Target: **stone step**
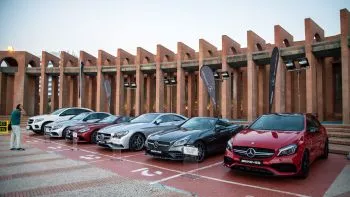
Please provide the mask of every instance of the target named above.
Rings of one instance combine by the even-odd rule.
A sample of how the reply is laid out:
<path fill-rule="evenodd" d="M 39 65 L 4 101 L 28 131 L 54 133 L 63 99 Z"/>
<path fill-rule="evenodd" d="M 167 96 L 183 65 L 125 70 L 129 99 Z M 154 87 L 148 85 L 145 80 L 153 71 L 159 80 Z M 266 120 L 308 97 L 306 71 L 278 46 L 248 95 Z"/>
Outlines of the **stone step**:
<path fill-rule="evenodd" d="M 350 138 L 350 133 L 342 132 L 327 132 L 328 136 L 330 137 L 345 138 Z"/>
<path fill-rule="evenodd" d="M 346 128 L 350 129 L 350 125 L 348 124 L 323 124 L 323 127 L 324 125 L 327 129 L 330 128 Z"/>
<path fill-rule="evenodd" d="M 339 132 L 350 133 L 350 129 L 346 128 L 326 128 L 327 132 Z"/>
<path fill-rule="evenodd" d="M 329 143 L 331 144 L 335 144 L 344 145 L 350 146 L 350 139 L 348 138 L 342 138 L 334 137 L 330 137 L 329 139 Z"/>
<path fill-rule="evenodd" d="M 331 144 L 329 146 L 329 152 L 332 153 L 338 154 L 347 155 L 350 153 L 350 146 L 345 145 Z"/>

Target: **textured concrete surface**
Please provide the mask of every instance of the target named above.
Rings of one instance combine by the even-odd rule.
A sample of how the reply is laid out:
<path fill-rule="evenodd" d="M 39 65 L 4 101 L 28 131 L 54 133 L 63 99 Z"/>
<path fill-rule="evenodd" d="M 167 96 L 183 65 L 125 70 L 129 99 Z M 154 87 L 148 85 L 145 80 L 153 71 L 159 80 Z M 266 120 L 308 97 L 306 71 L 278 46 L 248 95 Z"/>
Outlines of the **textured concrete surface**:
<path fill-rule="evenodd" d="M 350 165 L 347 165 L 342 171 L 333 183 L 325 194 L 324 196 L 327 197 L 339 196 L 345 193 L 349 193 L 350 191 Z"/>

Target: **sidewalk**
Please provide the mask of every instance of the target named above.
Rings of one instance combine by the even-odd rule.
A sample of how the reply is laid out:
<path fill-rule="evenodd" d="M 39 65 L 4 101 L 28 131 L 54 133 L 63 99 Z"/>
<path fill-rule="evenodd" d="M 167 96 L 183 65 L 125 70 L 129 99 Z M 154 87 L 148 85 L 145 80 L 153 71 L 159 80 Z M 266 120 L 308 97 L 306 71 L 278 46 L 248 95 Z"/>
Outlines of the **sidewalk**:
<path fill-rule="evenodd" d="M 57 154 L 43 151 L 39 149 L 28 146 L 28 144 L 24 144 L 25 151 L 9 151 L 9 136 L 0 136 L 0 196 L 160 196 L 192 196 L 188 193 L 159 185 L 151 185 L 147 182 L 128 179 L 112 172 L 92 166 L 85 162 L 81 161 L 76 161 L 65 158 Z"/>

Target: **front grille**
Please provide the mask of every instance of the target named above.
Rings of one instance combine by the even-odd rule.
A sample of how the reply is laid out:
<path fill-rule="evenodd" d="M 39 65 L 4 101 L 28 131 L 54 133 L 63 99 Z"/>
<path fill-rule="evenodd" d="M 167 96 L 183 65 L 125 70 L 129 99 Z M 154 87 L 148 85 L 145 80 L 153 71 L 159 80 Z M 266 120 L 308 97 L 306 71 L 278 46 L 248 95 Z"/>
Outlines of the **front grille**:
<path fill-rule="evenodd" d="M 100 141 L 109 140 L 111 138 L 111 134 L 100 133 L 97 135 L 97 139 Z"/>
<path fill-rule="evenodd" d="M 167 142 L 155 140 L 148 140 L 148 144 L 153 145 L 155 147 L 169 147 L 170 146 L 170 142 Z"/>
<path fill-rule="evenodd" d="M 234 146 L 233 147 L 233 153 L 234 153 L 242 157 L 247 158 L 268 158 L 273 156 L 275 152 L 273 149 L 258 148 L 252 147 Z M 253 156 L 248 156 L 249 149 L 253 149 L 254 151 L 254 152 Z"/>
<path fill-rule="evenodd" d="M 282 163 L 280 164 L 272 164 L 271 167 L 275 169 L 275 170 L 280 172 L 295 173 L 297 172 L 296 166 L 293 164 Z"/>
<path fill-rule="evenodd" d="M 269 175 L 267 176 L 275 175 L 272 172 L 266 169 L 253 167 L 242 166 L 240 165 L 236 165 L 231 168 L 237 170 L 251 173 L 255 174 L 264 175 Z"/>
<path fill-rule="evenodd" d="M 28 124 L 31 124 L 35 121 L 33 119 L 28 119 Z"/>

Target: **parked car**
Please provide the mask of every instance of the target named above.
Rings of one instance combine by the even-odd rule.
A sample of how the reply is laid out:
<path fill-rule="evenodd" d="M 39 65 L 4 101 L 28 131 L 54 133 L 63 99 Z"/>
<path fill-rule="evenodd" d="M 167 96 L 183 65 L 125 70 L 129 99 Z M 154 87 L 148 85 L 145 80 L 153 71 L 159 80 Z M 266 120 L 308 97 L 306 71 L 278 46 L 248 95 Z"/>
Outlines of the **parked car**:
<path fill-rule="evenodd" d="M 40 134 L 40 133 L 44 133 L 44 127 L 48 124 L 57 121 L 62 121 L 67 120 L 74 116 L 84 112 L 92 112 L 92 110 L 85 108 L 78 108 L 72 107 L 74 108 L 63 108 L 56 110 L 50 114 L 35 116 L 29 118 L 27 124 L 26 129 L 34 132 Z"/>
<path fill-rule="evenodd" d="M 160 130 L 174 128 L 183 123 L 187 118 L 181 115 L 176 114 L 172 113 L 148 113 L 139 116 L 132 120 L 128 123 L 121 123 L 123 124 L 109 126 L 104 128 L 99 131 L 97 137 L 98 145 L 104 147 L 112 149 L 122 149 L 141 150 L 144 146 L 146 137 L 151 134 Z"/>
<path fill-rule="evenodd" d="M 51 137 L 65 137 L 67 132 L 67 127 L 78 125 L 84 123 L 93 123 L 111 115 L 111 114 L 103 112 L 85 112 L 75 116 L 68 120 L 55 122 L 49 124 L 45 126 L 45 134 L 50 136 Z"/>
<path fill-rule="evenodd" d="M 318 157 L 328 158 L 328 138 L 326 130 L 320 123 L 315 116 L 308 114 L 270 114 L 263 115 L 253 122 L 250 126 L 243 130 L 228 141 L 224 161 L 225 166 L 235 169 L 270 175 L 281 175 L 286 176 L 297 175 L 304 178 L 308 176 L 310 164 Z"/>
<path fill-rule="evenodd" d="M 83 124 L 75 126 L 68 127 L 67 132 L 65 138 L 69 140 L 73 140 L 73 132 L 76 132 L 78 137 L 78 142 L 83 142 L 94 143 L 94 145 L 97 141 L 96 139 L 97 133 L 97 131 L 101 129 L 102 128 L 112 125 L 130 121 L 130 118 L 125 116 L 117 116 L 111 115 L 95 123 L 91 123 Z"/>
<path fill-rule="evenodd" d="M 179 127 L 175 129 L 166 130 L 152 134 L 146 139 L 146 154 L 154 157 L 175 160 L 183 160 L 186 156 L 193 157 L 187 154 L 185 149 L 196 147 L 199 155 L 194 157 L 198 162 L 202 162 L 208 154 L 213 153 L 224 152 L 226 147 L 227 141 L 234 135 L 244 128 L 240 125 L 232 124 L 225 120 L 211 117 L 195 117 L 188 120 Z"/>

